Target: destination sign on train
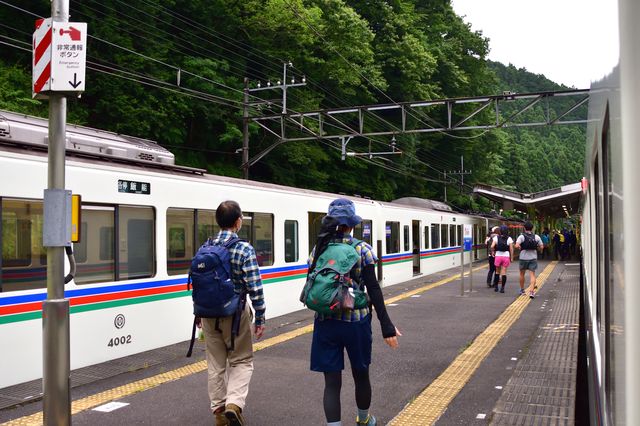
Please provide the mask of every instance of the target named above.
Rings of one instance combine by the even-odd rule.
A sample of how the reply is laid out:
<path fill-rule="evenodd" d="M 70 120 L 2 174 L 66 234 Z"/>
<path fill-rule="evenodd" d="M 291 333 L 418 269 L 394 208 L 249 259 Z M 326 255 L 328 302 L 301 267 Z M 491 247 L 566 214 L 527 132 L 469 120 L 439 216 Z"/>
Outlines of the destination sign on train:
<path fill-rule="evenodd" d="M 124 180 L 118 180 L 118 192 L 125 193 L 132 193 L 139 194 L 150 195 L 150 183 L 146 182 L 140 182 Z"/>

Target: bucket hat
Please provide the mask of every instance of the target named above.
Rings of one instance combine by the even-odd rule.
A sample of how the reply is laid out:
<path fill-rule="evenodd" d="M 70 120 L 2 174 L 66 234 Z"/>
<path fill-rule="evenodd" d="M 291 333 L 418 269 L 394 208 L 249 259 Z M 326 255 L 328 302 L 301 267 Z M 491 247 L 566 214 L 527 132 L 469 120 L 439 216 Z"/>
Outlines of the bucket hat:
<path fill-rule="evenodd" d="M 328 209 L 328 216 L 335 218 L 338 222 L 338 225 L 345 225 L 352 228 L 359 224 L 362 220 L 362 218 L 355 214 L 355 206 L 352 201 L 344 198 L 338 198 L 331 202 Z"/>

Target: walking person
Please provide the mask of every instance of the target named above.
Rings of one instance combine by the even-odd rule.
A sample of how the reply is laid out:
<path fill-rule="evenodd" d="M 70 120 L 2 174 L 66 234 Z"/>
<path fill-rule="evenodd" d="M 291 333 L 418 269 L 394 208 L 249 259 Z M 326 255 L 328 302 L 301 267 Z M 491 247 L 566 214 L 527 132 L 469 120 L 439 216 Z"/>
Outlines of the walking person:
<path fill-rule="evenodd" d="M 339 308 L 335 312 L 328 314 L 316 313 L 314 324 L 310 361 L 310 370 L 324 373 L 325 384 L 323 402 L 327 426 L 341 426 L 341 406 L 340 395 L 344 365 L 344 350 L 346 349 L 350 361 L 352 374 L 355 384 L 355 396 L 357 408 L 356 424 L 371 426 L 376 425 L 376 418 L 369 412 L 371 400 L 371 386 L 369 374 L 372 347 L 371 304 L 375 308 L 385 343 L 394 349 L 398 347 L 398 338 L 401 334 L 393 324 L 387 313 L 382 292 L 375 274 L 375 264 L 378 259 L 371 246 L 363 241 L 355 241 L 351 235 L 353 228 L 363 220 L 356 214 L 353 202 L 347 199 L 339 198 L 330 203 L 327 216 L 323 220 L 316 245 L 312 251 L 308 262 L 310 275 L 329 247 L 329 243 L 344 243 L 355 247 L 354 262 L 348 277 L 361 289 L 365 288 L 371 301 L 360 308 L 357 303 L 353 305 L 353 309 Z M 328 262 L 341 264 L 332 259 Z M 351 287 L 349 293 L 354 294 Z"/>
<path fill-rule="evenodd" d="M 533 224 L 527 221 L 524 225 L 525 232 L 517 238 L 515 246 L 521 250 L 519 256 L 519 266 L 520 278 L 519 282 L 521 295 L 525 294 L 524 286 L 525 278 L 525 272 L 529 270 L 530 283 L 526 293 L 532 300 L 535 296 L 536 282 L 536 277 L 535 272 L 537 268 L 537 251 L 542 251 L 544 245 L 540 237 L 532 232 L 533 228 Z"/>
<path fill-rule="evenodd" d="M 219 318 L 202 318 L 201 323 L 205 339 L 208 374 L 208 392 L 216 426 L 237 426 L 246 425 L 242 413 L 245 403 L 253 370 L 253 352 L 251 330 L 253 314 L 249 305 L 245 303 L 247 293 L 255 312 L 255 324 L 253 329 L 256 339 L 261 339 L 265 328 L 265 305 L 261 279 L 255 249 L 248 242 L 241 240 L 229 247 L 232 279 L 236 292 L 242 295 L 244 306 L 240 316 L 238 333 L 232 337 L 232 325 L 234 316 Z M 216 210 L 216 221 L 221 229 L 211 243 L 215 244 L 224 244 L 235 238 L 242 225 L 243 216 L 239 204 L 234 201 L 223 201 Z"/>
<path fill-rule="evenodd" d="M 546 259 L 549 255 L 549 249 L 548 247 L 550 242 L 549 233 L 548 229 L 545 229 L 545 230 L 540 237 L 542 241 L 543 245 L 543 250 L 541 254 L 541 259 Z"/>
<path fill-rule="evenodd" d="M 495 258 L 493 251 L 491 247 L 492 247 L 493 238 L 498 235 L 499 227 L 496 226 L 491 229 L 491 232 L 487 234 L 485 241 L 485 245 L 487 248 L 488 261 L 489 265 L 489 269 L 486 282 L 489 288 L 493 287 L 493 276 L 496 271 L 495 262 L 494 264 Z"/>
<path fill-rule="evenodd" d="M 500 225 L 500 234 L 493 238 L 492 249 L 495 254 L 495 261 L 496 273 L 494 277 L 494 291 L 504 293 L 507 279 L 507 270 L 510 264 L 513 260 L 513 239 L 508 234 L 509 228 L 505 225 Z M 498 284 L 501 277 L 501 283 L 500 290 Z"/>
<path fill-rule="evenodd" d="M 561 240 L 560 233 L 558 230 L 554 230 L 553 233 L 553 239 L 552 237 L 554 253 L 555 260 L 561 260 L 560 258 Z"/>

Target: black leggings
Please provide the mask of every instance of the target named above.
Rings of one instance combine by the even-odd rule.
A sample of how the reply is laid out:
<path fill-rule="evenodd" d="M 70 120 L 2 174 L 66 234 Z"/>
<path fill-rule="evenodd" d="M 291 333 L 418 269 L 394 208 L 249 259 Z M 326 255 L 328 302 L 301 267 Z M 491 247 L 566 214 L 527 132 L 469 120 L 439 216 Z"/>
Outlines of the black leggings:
<path fill-rule="evenodd" d="M 341 409 L 340 394 L 342 382 L 342 371 L 324 373 L 325 381 L 325 385 L 323 401 L 325 414 L 328 423 L 340 421 L 341 417 Z M 369 370 L 352 370 L 355 386 L 355 396 L 357 407 L 362 410 L 369 409 L 371 401 L 371 386 L 369 376 Z"/>

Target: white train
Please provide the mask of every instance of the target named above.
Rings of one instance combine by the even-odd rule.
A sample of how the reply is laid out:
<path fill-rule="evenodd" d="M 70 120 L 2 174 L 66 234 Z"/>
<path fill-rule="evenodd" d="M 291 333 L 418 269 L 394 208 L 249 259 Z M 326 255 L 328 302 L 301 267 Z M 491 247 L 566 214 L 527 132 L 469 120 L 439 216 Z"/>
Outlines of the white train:
<path fill-rule="evenodd" d="M 258 255 L 267 303 L 267 319 L 304 308 L 297 299 L 307 273 L 306 259 L 313 244 L 320 219 L 336 195 L 206 174 L 202 171 L 173 165 L 173 155 L 153 142 L 72 125 L 67 128 L 66 188 L 82 196 L 81 241 L 73 246 L 78 269 L 74 279 L 65 286 L 65 296 L 70 300 L 71 365 L 73 369 L 187 340 L 192 319 L 190 294 L 186 287 L 187 270 L 194 251 L 208 236 L 216 233 L 215 208 L 224 199 L 238 200 L 246 218 L 240 235 L 254 244 Z M 3 347 L 0 368 L 0 388 L 42 377 L 42 336 L 41 303 L 46 297 L 46 253 L 42 246 L 43 191 L 47 184 L 47 120 L 0 111 L 0 209 L 2 217 L 0 272 L 0 341 Z M 384 286 L 459 265 L 463 223 L 474 225 L 474 241 L 483 241 L 487 229 L 498 221 L 455 213 L 442 204 L 408 198 L 391 203 L 352 197 L 364 221 L 355 231 L 356 236 L 373 244 L 382 260 L 377 274 Z M 486 251 L 478 244 L 474 249 L 475 258 L 486 257 Z"/>
<path fill-rule="evenodd" d="M 583 367 L 588 380 L 590 423 L 598 425 L 640 425 L 640 364 L 637 359 L 640 352 L 640 287 L 634 282 L 640 271 L 635 267 L 640 265 L 640 253 L 634 236 L 640 212 L 640 168 L 638 164 L 640 157 L 640 87 L 637 71 L 640 67 L 640 5 L 636 0 L 606 1 L 601 7 L 607 12 L 599 14 L 598 38 L 607 42 L 593 45 L 592 56 L 609 69 L 594 76 L 590 94 L 584 193 L 582 211 L 583 288 L 582 297 L 584 316 L 581 326 L 584 331 L 586 362 Z"/>

